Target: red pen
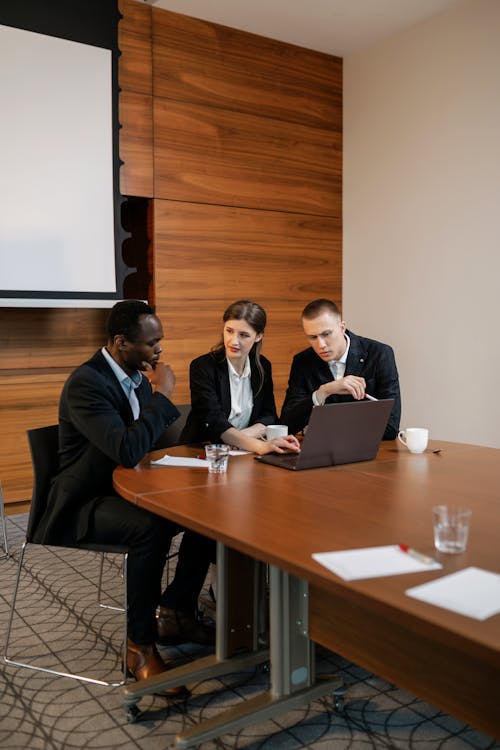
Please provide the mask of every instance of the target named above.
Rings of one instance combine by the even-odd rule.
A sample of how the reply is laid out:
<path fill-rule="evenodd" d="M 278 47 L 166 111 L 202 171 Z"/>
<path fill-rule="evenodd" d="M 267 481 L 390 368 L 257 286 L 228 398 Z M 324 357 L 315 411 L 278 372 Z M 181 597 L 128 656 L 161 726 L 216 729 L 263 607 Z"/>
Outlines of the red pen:
<path fill-rule="evenodd" d="M 204 455 L 197 455 L 196 457 L 197 459 L 201 459 L 206 460 L 206 456 Z"/>
<path fill-rule="evenodd" d="M 414 558 L 425 564 L 430 564 L 436 561 L 431 557 L 419 552 L 405 544 L 399 544 L 399 549 L 405 553 L 408 554 Z"/>

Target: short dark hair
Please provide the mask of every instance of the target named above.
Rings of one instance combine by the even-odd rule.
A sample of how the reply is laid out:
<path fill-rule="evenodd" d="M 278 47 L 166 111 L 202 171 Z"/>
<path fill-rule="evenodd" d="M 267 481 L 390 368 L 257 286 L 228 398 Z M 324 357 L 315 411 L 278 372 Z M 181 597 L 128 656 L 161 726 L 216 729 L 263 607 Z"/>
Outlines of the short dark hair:
<path fill-rule="evenodd" d="M 137 336 L 140 324 L 140 317 L 146 315 L 155 315 L 155 311 L 153 307 L 141 300 L 124 300 L 115 304 L 110 312 L 107 323 L 107 329 L 108 337 L 110 341 L 117 335 L 122 335 L 129 341 L 134 341 Z"/>
<path fill-rule="evenodd" d="M 326 311 L 341 316 L 340 310 L 336 303 L 326 298 L 319 298 L 309 303 L 302 312 L 302 318 L 311 319 L 318 317 L 322 312 Z"/>

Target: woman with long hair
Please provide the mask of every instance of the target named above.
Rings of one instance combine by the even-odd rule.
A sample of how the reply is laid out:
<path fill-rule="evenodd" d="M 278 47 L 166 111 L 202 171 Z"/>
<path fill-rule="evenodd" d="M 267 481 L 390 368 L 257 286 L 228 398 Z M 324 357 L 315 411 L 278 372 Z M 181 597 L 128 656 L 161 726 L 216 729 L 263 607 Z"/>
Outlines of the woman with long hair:
<path fill-rule="evenodd" d="M 272 452 L 299 451 L 299 444 L 294 435 L 265 440 L 266 425 L 276 424 L 278 420 L 274 399 L 271 364 L 261 353 L 267 314 L 259 304 L 246 300 L 240 300 L 230 305 L 224 313 L 222 337 L 210 352 L 192 360 L 190 367 L 191 410 L 180 439 L 183 443 L 202 442 L 223 442 L 235 447 L 261 454 Z"/>

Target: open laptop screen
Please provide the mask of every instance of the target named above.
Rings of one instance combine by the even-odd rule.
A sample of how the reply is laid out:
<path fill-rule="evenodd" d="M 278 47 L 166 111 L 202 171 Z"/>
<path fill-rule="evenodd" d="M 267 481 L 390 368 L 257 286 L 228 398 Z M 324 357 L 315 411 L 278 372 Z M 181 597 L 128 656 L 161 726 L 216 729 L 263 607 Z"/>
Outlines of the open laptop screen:
<path fill-rule="evenodd" d="M 296 470 L 363 461 L 375 458 L 387 424 L 394 402 L 393 398 L 374 401 L 357 401 L 323 405 L 313 408 L 303 441 L 300 454 L 267 454 L 256 458 L 261 462 Z"/>

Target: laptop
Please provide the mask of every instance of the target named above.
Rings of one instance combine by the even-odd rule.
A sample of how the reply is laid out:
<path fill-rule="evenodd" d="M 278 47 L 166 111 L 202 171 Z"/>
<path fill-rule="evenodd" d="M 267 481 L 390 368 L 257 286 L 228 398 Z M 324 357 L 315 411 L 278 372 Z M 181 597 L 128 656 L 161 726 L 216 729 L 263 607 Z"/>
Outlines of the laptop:
<path fill-rule="evenodd" d="M 313 408 L 310 419 L 302 442 L 300 454 L 289 453 L 283 454 L 272 453 L 254 457 L 260 462 L 277 466 L 291 470 L 300 470 L 370 460 L 375 458 L 387 424 L 395 399 L 382 399 L 375 401 L 357 401 L 326 404 Z"/>

